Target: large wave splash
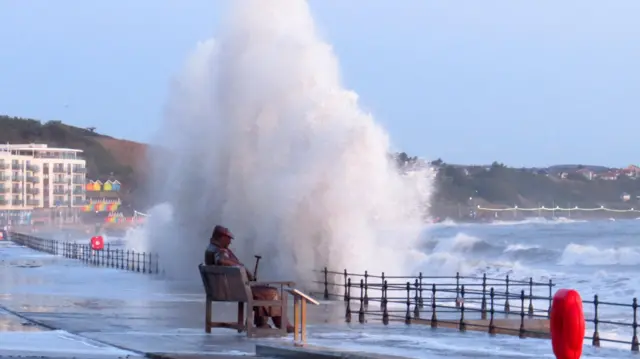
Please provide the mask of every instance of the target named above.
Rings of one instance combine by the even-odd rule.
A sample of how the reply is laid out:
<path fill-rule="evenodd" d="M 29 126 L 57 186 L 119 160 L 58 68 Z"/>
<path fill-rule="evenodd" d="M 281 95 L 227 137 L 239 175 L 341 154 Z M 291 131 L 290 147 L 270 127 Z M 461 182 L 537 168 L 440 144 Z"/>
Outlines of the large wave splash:
<path fill-rule="evenodd" d="M 388 136 L 369 114 L 361 111 L 356 94 L 343 88 L 337 60 L 330 45 L 319 38 L 307 3 L 302 0 L 235 0 L 219 39 L 200 43 L 188 61 L 183 73 L 173 83 L 165 119 L 156 142 L 159 148 L 151 152 L 153 167 L 153 201 L 171 207 L 172 216 L 150 216 L 148 222 L 147 249 L 159 252 L 165 272 L 174 277 L 193 278 L 215 224 L 227 225 L 237 237 L 231 245 L 250 268 L 253 263 L 253 254 L 262 254 L 261 274 L 273 278 L 309 279 L 313 270 L 327 266 L 334 270 L 407 272 L 412 270 L 425 212 L 432 189 L 433 173 L 428 169 L 400 175 L 388 155 L 391 150 Z"/>

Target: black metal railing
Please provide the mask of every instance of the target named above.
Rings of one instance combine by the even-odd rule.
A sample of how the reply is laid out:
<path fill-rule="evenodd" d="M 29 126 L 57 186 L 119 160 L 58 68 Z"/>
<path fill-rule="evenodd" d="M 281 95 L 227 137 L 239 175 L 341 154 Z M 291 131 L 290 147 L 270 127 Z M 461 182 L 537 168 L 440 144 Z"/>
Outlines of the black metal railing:
<path fill-rule="evenodd" d="M 326 300 L 340 300 L 345 302 L 345 322 L 351 322 L 356 314 L 358 323 L 365 324 L 368 317 L 379 317 L 385 326 L 391 321 L 400 321 L 406 324 L 425 324 L 434 327 L 452 327 L 463 331 L 467 330 L 486 331 L 491 334 L 510 334 L 525 337 L 550 338 L 549 321 L 555 284 L 550 280 L 546 282 L 536 282 L 531 278 L 516 280 L 507 275 L 503 278 L 494 278 L 486 276 L 463 276 L 458 273 L 454 276 L 427 276 L 420 272 L 415 276 L 402 276 L 374 275 L 367 273 L 351 273 L 346 270 L 333 272 L 325 268 L 317 272 L 321 279 L 315 282 L 319 286 L 314 294 Z M 638 303 L 635 297 L 627 303 L 602 302 L 596 294 L 592 300 L 582 300 L 587 326 L 585 339 L 594 346 L 600 347 L 602 342 L 629 345 L 630 351 L 639 351 L 638 330 Z M 618 338 L 601 336 L 602 329 L 615 332 Z M 627 307 L 628 311 L 620 310 Z"/>
<path fill-rule="evenodd" d="M 90 243 L 84 244 L 70 242 L 66 242 L 36 237 L 14 232 L 11 232 L 9 236 L 10 240 L 17 244 L 31 248 L 38 251 L 73 259 L 77 259 L 87 264 L 149 274 L 161 274 L 162 270 L 159 265 L 159 255 L 155 253 L 150 253 L 119 248 L 111 248 L 111 244 L 106 244 L 102 250 L 92 250 Z"/>

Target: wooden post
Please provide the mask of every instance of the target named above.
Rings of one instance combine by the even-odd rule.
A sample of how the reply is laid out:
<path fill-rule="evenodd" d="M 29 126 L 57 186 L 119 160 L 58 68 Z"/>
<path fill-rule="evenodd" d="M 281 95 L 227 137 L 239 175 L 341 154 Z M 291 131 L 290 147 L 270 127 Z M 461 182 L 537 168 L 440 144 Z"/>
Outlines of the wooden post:
<path fill-rule="evenodd" d="M 307 339 L 306 332 L 306 313 L 307 301 L 303 299 L 303 300 L 300 301 L 301 309 L 301 341 L 303 344 L 306 343 L 306 337 Z"/>
<path fill-rule="evenodd" d="M 300 328 L 299 321 L 300 314 L 299 307 L 300 298 L 299 297 L 294 295 L 294 344 L 298 343 L 299 333 Z"/>
<path fill-rule="evenodd" d="M 207 295 L 206 300 L 206 302 L 205 307 L 206 305 L 205 320 L 205 329 L 206 333 L 211 333 L 211 328 L 212 308 L 212 303 L 209 297 Z"/>
<path fill-rule="evenodd" d="M 244 324 L 244 311 L 245 303 L 243 302 L 238 302 L 238 309 L 237 318 L 238 322 L 237 323 L 239 328 Z M 242 330 L 240 329 L 238 329 L 238 332 L 242 332 Z M 250 315 L 250 314 L 251 313 L 247 314 Z"/>

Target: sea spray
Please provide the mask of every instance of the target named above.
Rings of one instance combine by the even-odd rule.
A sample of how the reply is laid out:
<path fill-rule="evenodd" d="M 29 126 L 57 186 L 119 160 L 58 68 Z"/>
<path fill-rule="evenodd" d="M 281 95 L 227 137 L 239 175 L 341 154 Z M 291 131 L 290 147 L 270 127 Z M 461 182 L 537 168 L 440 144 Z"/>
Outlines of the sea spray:
<path fill-rule="evenodd" d="M 167 275 L 180 278 L 197 278 L 194 267 L 203 260 L 203 253 L 214 224 L 227 225 L 237 237 L 231 246 L 251 269 L 254 254 L 262 254 L 261 277 L 308 280 L 313 270 L 326 266 L 335 270 L 405 273 L 413 268 L 413 258 L 430 194 L 433 174 L 429 169 L 401 175 L 388 155 L 391 150 L 387 133 L 367 114 L 359 108 L 357 94 L 343 88 L 336 58 L 330 45 L 319 38 L 307 3 L 302 0 L 235 0 L 218 39 L 200 43 L 189 59 L 183 73 L 172 84 L 165 119 L 156 139 L 157 148 L 151 154 L 154 171 L 152 185 L 153 201 L 172 207 L 172 218 L 148 217 L 147 249 L 158 252 Z"/>

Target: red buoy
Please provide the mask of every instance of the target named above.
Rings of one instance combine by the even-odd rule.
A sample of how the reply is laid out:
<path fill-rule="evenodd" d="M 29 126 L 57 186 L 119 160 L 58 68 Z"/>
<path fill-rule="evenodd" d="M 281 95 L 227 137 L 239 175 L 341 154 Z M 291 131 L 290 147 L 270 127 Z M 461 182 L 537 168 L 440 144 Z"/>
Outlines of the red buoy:
<path fill-rule="evenodd" d="M 91 238 L 91 249 L 94 250 L 103 250 L 104 248 L 104 241 L 102 236 L 95 236 Z"/>
<path fill-rule="evenodd" d="M 553 351 L 557 359 L 579 359 L 582 353 L 585 331 L 585 321 L 581 297 L 577 291 L 570 289 L 560 289 L 554 294 L 550 318 L 550 327 Z"/>

